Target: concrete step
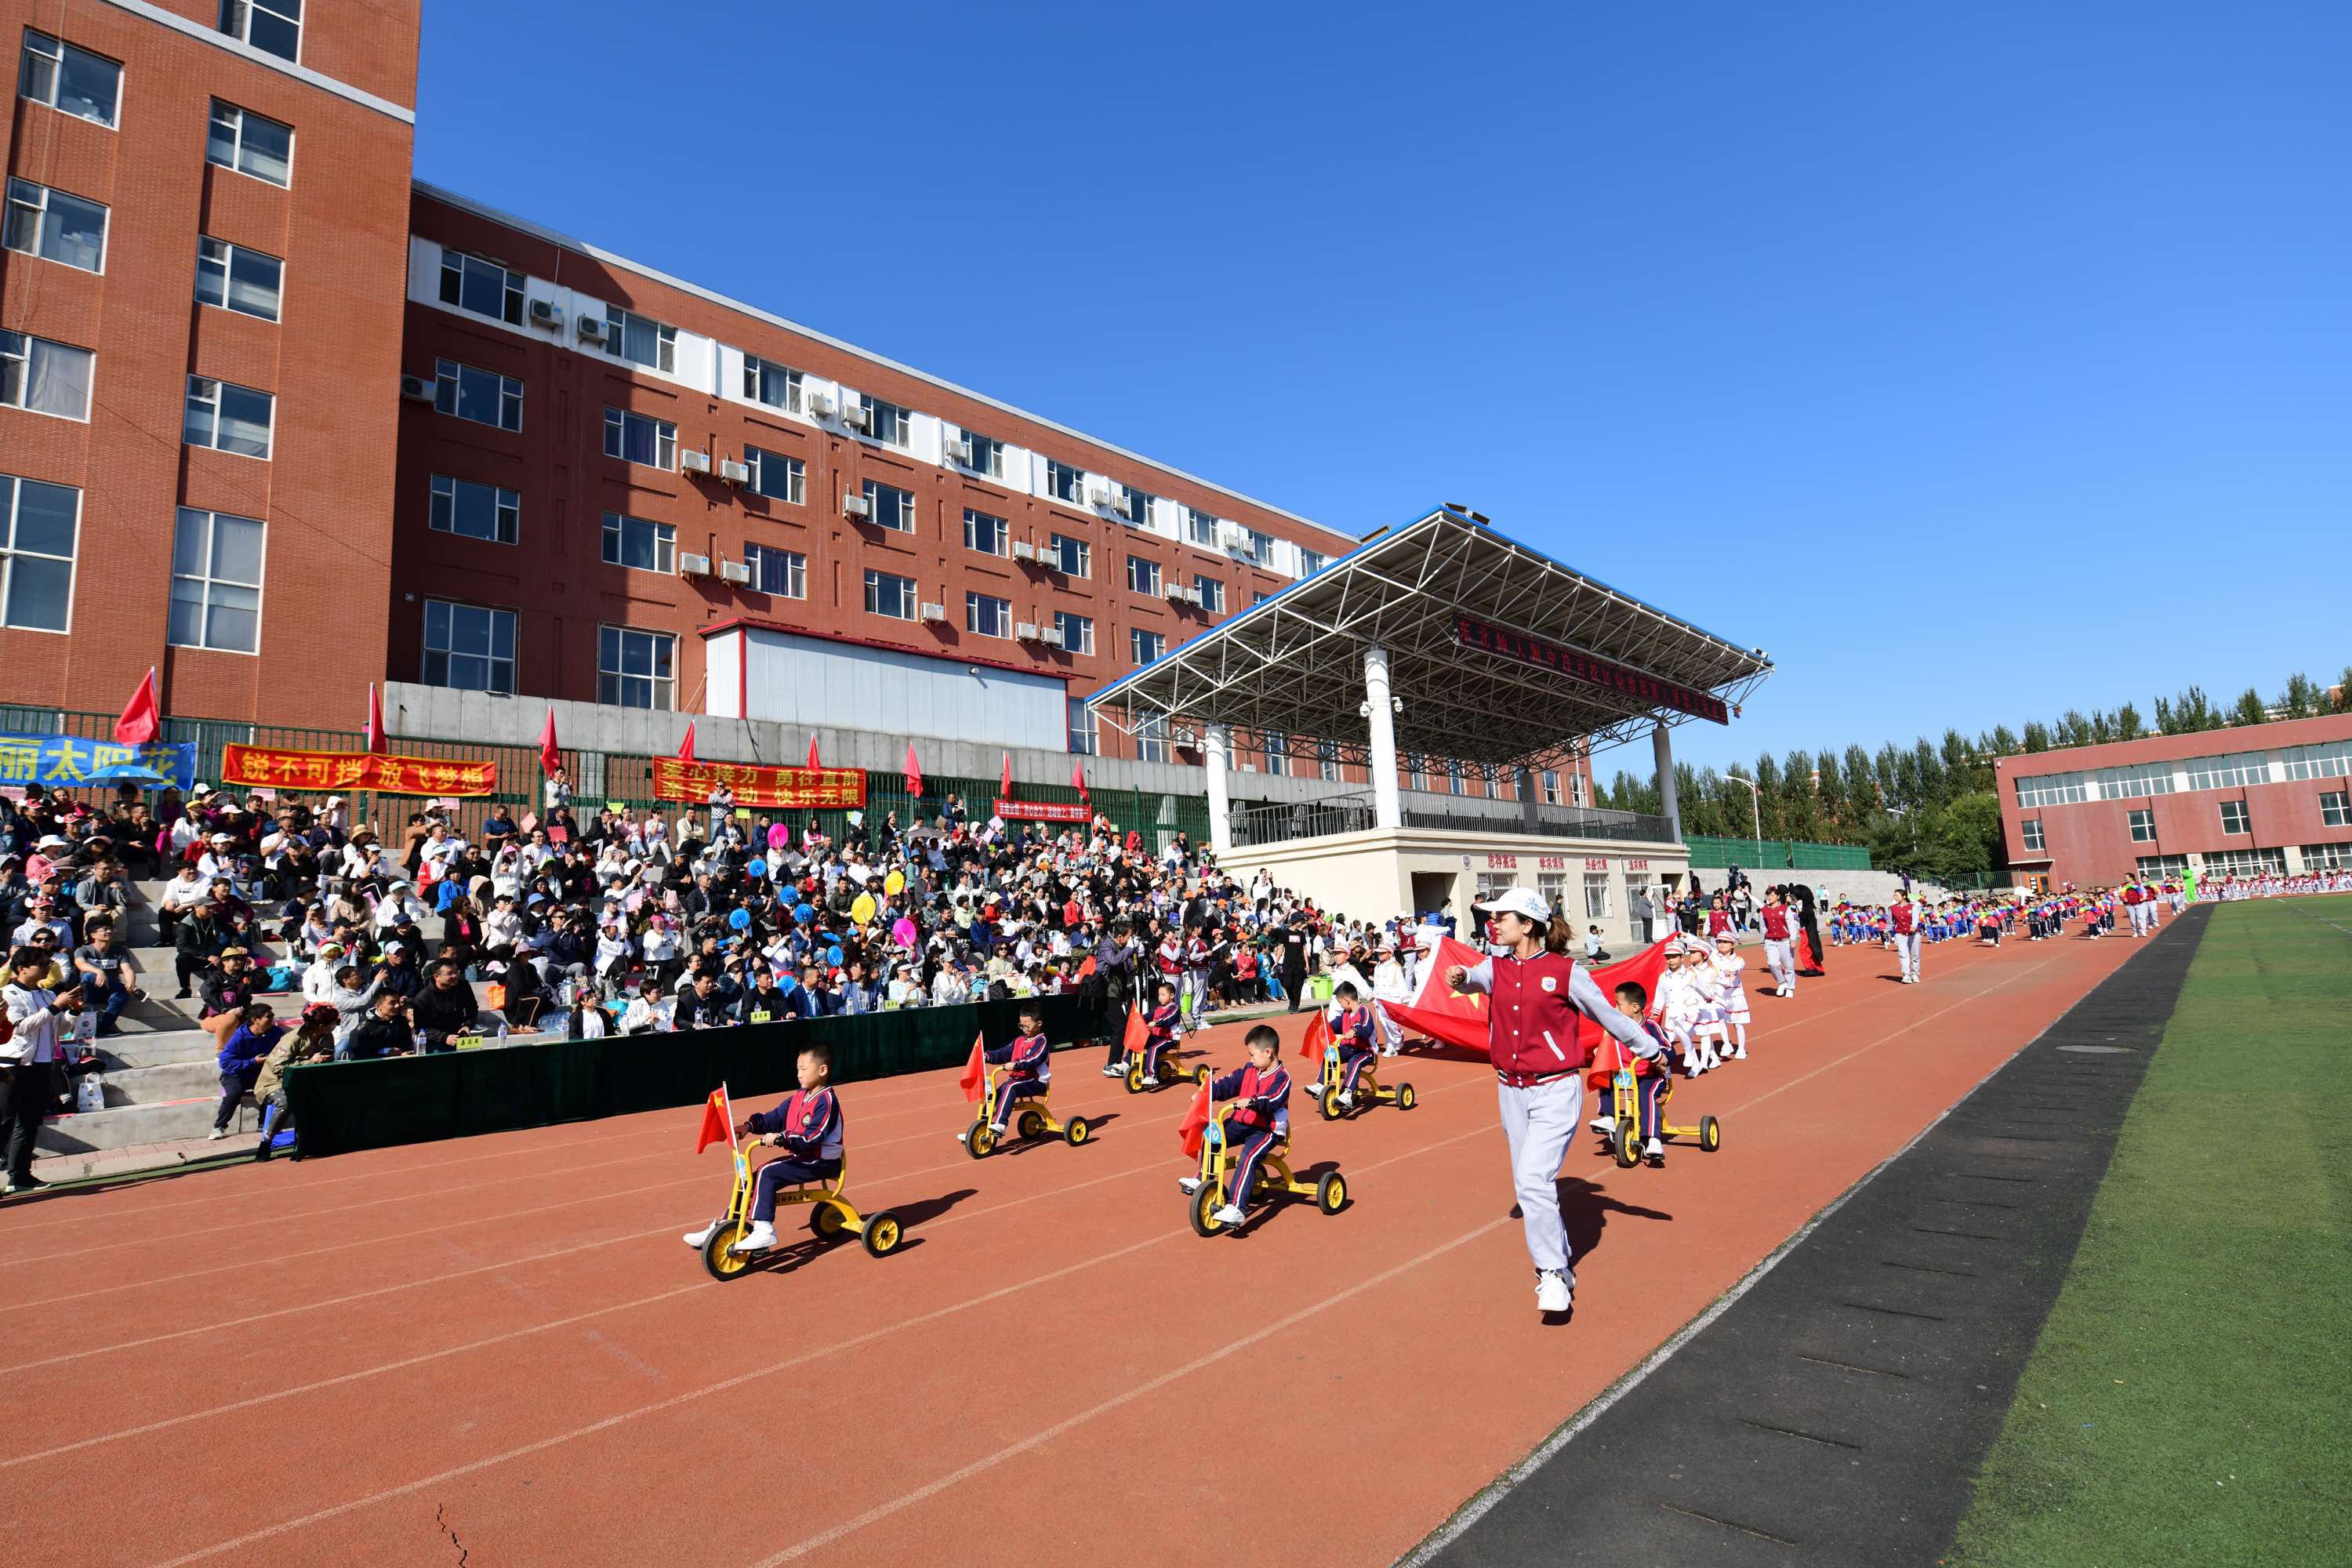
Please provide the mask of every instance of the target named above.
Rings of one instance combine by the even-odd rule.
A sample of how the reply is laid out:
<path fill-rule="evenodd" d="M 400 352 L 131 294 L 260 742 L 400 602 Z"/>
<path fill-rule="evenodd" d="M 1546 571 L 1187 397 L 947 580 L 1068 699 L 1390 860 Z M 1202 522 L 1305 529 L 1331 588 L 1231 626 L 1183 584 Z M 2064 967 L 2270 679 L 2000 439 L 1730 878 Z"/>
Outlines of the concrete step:
<path fill-rule="evenodd" d="M 207 1058 L 152 1065 L 106 1069 L 102 1073 L 106 1103 L 110 1108 L 128 1105 L 157 1105 L 218 1093 L 218 1070 L 215 1058 Z"/>
<path fill-rule="evenodd" d="M 181 1028 L 138 1035 L 119 1035 L 98 1041 L 100 1054 L 108 1072 L 190 1062 L 213 1062 L 219 1048 L 209 1032 L 195 1028 Z"/>
<path fill-rule="evenodd" d="M 121 1149 L 128 1146 L 203 1139 L 207 1135 L 217 1103 L 216 1092 L 175 1102 L 111 1106 L 102 1110 L 57 1115 L 44 1123 L 36 1148 L 42 1156 L 78 1154 Z M 258 1112 L 249 1100 L 240 1107 L 231 1125 L 232 1134 L 249 1142 L 258 1140 Z"/>
<path fill-rule="evenodd" d="M 254 1140 L 226 1140 L 215 1142 L 200 1134 L 194 1138 L 53 1154 L 42 1150 L 33 1165 L 35 1177 L 47 1183 L 100 1180 L 179 1169 L 199 1164 L 250 1157 Z"/>

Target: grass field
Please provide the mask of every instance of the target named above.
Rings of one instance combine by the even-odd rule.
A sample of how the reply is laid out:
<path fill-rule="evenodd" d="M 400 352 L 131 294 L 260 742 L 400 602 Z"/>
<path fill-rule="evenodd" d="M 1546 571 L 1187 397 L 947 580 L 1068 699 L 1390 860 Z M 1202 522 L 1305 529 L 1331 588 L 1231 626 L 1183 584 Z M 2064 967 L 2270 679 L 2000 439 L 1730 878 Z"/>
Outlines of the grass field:
<path fill-rule="evenodd" d="M 2352 1563 L 2352 898 L 2302 898 L 2217 908 L 2096 1198 L 2082 1244 L 1946 1563 L 1969 1568 L 2072 1568 L 2089 1565 Z"/>

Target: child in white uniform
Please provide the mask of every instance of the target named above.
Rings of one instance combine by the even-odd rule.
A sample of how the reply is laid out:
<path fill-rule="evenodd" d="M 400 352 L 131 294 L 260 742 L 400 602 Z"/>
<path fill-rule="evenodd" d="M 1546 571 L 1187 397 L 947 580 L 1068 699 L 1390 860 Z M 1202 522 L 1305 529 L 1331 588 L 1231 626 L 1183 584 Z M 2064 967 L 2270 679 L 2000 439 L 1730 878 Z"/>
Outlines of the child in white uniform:
<path fill-rule="evenodd" d="M 1731 1034 L 1731 1043 L 1726 1055 L 1727 1059 L 1747 1058 L 1746 1033 L 1752 1016 L 1744 984 L 1745 958 L 1738 952 L 1736 937 L 1727 931 L 1716 938 L 1716 952 L 1710 962 L 1717 980 L 1719 1005 Z"/>

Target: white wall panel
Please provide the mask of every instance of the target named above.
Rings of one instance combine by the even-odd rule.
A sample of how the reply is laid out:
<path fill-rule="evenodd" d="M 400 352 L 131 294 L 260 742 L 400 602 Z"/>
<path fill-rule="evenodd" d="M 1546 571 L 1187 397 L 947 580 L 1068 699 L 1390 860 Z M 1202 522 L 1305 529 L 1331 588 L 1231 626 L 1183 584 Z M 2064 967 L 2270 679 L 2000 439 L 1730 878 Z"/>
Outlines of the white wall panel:
<path fill-rule="evenodd" d="M 1062 750 L 1066 748 L 1066 686 L 1061 679 L 961 664 L 950 660 L 759 629 L 747 629 L 711 639 L 714 669 L 721 656 L 720 642 L 740 642 L 748 660 L 748 718 L 793 725 L 875 731 L 887 734 L 926 735 L 1004 746 Z M 721 698 L 715 674 L 711 689 L 714 713 Z"/>

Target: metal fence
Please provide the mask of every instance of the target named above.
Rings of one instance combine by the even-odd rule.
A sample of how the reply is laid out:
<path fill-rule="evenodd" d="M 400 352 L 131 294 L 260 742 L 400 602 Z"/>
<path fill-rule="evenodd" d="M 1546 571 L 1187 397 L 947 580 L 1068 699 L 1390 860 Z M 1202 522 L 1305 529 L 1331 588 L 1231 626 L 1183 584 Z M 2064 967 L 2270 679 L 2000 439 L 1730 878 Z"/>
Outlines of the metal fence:
<path fill-rule="evenodd" d="M 1684 841 L 1695 868 L 1720 868 L 1734 865 L 1758 868 L 1782 868 L 1802 869 L 1870 869 L 1868 847 L 1775 838 L 1758 839 L 1685 835 Z"/>
<path fill-rule="evenodd" d="M 1401 809 L 1401 823 L 1404 828 L 1484 834 L 1526 834 L 1569 838 L 1650 842 L 1669 841 L 1665 818 L 1641 814 L 1583 808 L 1544 807 L 1532 826 L 1523 816 L 1429 809 L 1408 805 Z M 1376 825 L 1372 795 L 1365 794 L 1235 809 L 1233 817 L 1234 843 L 1239 848 L 1342 833 L 1369 831 Z"/>

